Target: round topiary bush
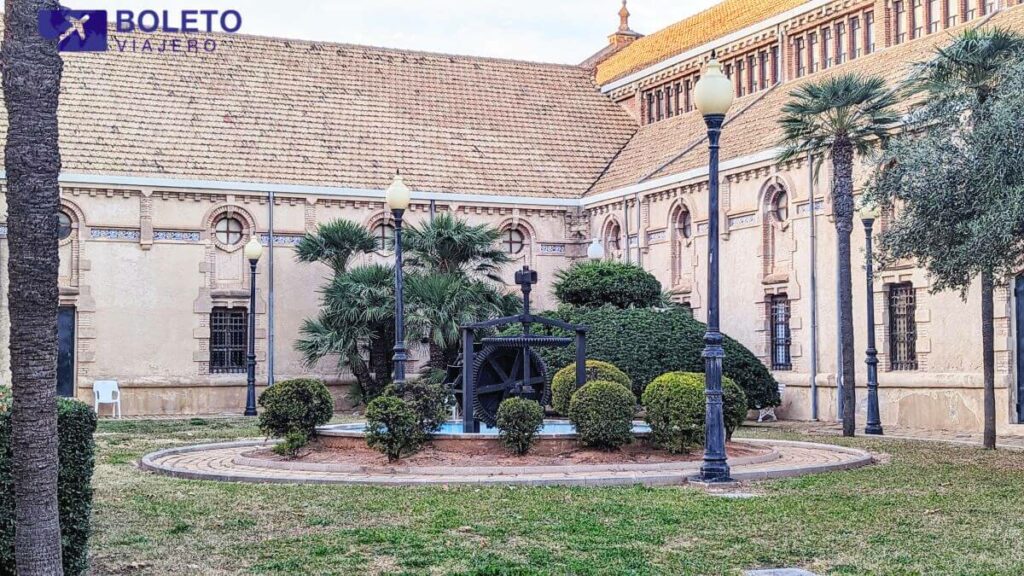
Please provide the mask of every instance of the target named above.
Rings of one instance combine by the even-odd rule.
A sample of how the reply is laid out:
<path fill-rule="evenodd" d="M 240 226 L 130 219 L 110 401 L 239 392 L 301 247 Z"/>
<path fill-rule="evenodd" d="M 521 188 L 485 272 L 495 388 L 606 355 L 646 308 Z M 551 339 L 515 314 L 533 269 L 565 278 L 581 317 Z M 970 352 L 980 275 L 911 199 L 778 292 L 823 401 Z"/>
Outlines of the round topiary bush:
<path fill-rule="evenodd" d="M 419 447 L 424 438 L 421 428 L 420 418 L 412 407 L 402 399 L 391 395 L 382 395 L 370 402 L 366 410 L 366 441 L 368 446 L 384 453 L 390 462 L 397 460 L 404 454 L 411 453 Z"/>
<path fill-rule="evenodd" d="M 282 454 L 295 455 L 299 449 L 315 436 L 317 426 L 327 423 L 333 415 L 334 401 L 326 386 L 321 380 L 300 378 L 280 382 L 267 388 L 259 397 L 258 403 L 263 409 L 259 415 L 259 426 L 261 431 L 269 436 L 282 437 L 286 440 L 275 447 L 275 451 Z"/>
<path fill-rule="evenodd" d="M 497 425 L 502 443 L 509 451 L 517 455 L 523 455 L 528 452 L 538 432 L 543 428 L 544 410 L 538 402 L 524 398 L 512 397 L 502 401 L 497 412 Z"/>
<path fill-rule="evenodd" d="M 555 373 L 552 380 L 551 391 L 551 405 L 558 414 L 568 415 L 571 398 L 577 389 L 576 382 L 576 366 L 574 362 Z M 603 380 L 617 382 L 632 390 L 632 383 L 629 376 L 610 363 L 594 360 L 586 360 L 585 383 L 596 380 Z"/>
<path fill-rule="evenodd" d="M 672 453 L 681 453 L 689 451 L 692 447 L 702 444 L 704 432 L 705 396 L 702 381 L 689 373 L 673 372 L 658 377 L 647 386 L 642 395 L 646 421 L 651 428 L 651 440 L 655 445 Z"/>
<path fill-rule="evenodd" d="M 588 383 L 574 393 L 570 403 L 569 418 L 575 427 L 579 439 L 584 445 L 607 449 L 615 449 L 633 440 L 632 421 L 636 408 L 636 399 L 630 389 L 616 382 L 597 380 Z"/>
<path fill-rule="evenodd" d="M 658 309 L 618 309 L 611 306 L 588 308 L 565 306 L 553 312 L 547 312 L 542 315 L 564 321 L 587 326 L 587 357 L 611 363 L 627 374 L 632 381 L 635 392 L 639 398 L 647 384 L 665 371 L 704 372 L 704 361 L 701 355 L 704 347 L 703 338 L 706 325 L 694 319 L 690 313 L 680 308 Z M 723 363 L 723 373 L 739 384 L 746 396 L 748 408 L 752 410 L 781 404 L 777 383 L 761 361 L 737 341 L 727 337 L 724 342 L 725 356 Z M 563 366 L 572 362 L 575 356 L 575 345 L 564 348 L 545 348 L 536 350 L 549 366 Z M 547 335 L 573 336 L 562 330 L 537 327 L 534 332 Z"/>
<path fill-rule="evenodd" d="M 655 277 L 639 266 L 612 261 L 585 261 L 574 265 L 557 273 L 554 288 L 556 297 L 563 303 L 579 306 L 602 306 L 608 304 L 619 308 L 659 306 L 662 301 L 661 286 Z"/>
<path fill-rule="evenodd" d="M 706 408 L 705 379 L 703 373 L 670 372 L 657 377 L 644 391 L 642 401 L 645 411 L 645 419 L 651 427 L 653 442 L 660 447 L 674 453 L 685 452 L 695 446 L 703 444 Z M 723 376 L 723 414 L 728 439 L 746 417 L 746 398 L 741 388 L 731 379 Z"/>

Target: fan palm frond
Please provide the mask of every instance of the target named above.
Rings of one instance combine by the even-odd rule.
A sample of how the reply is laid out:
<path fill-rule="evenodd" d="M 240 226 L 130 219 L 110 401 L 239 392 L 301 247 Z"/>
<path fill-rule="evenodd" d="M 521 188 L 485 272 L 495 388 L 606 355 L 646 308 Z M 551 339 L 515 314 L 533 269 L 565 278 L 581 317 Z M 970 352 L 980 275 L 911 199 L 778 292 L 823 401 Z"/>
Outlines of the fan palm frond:
<path fill-rule="evenodd" d="M 353 256 L 357 254 L 372 252 L 376 247 L 375 239 L 369 231 L 360 224 L 344 219 L 338 219 L 319 226 L 315 232 L 306 234 L 296 246 L 296 259 L 301 262 L 321 262 L 328 265 L 337 274 L 346 270 Z"/>

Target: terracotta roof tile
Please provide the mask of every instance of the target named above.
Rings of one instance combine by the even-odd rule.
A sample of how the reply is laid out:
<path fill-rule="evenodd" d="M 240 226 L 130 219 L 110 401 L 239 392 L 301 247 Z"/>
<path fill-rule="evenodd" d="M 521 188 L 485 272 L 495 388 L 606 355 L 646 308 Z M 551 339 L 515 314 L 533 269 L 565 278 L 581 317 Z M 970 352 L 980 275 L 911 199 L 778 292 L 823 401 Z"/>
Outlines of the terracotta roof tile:
<path fill-rule="evenodd" d="M 596 75 L 597 84 L 602 85 L 747 27 L 797 7 L 809 0 L 725 0 L 717 5 L 656 32 L 637 40 L 598 65 Z"/>
<path fill-rule="evenodd" d="M 627 113 L 596 90 L 588 71 L 578 67 L 247 36 L 214 35 L 219 45 L 214 53 L 188 54 L 118 52 L 113 44 L 107 53 L 66 53 L 59 114 L 64 172 L 91 173 L 229 181 L 264 182 L 383 189 L 399 167 L 414 190 L 566 198 L 582 196 L 638 127 Z M 6 125 L 6 113 L 0 110 L 0 126 Z"/>
<path fill-rule="evenodd" d="M 730 119 L 723 131 L 721 142 L 721 161 L 750 156 L 776 147 L 781 137 L 778 121 L 782 106 L 790 99 L 789 93 L 803 83 L 820 80 L 830 75 L 852 73 L 881 76 L 891 85 L 908 78 L 914 63 L 929 60 L 936 47 L 949 41 L 950 35 L 965 27 L 980 25 L 978 20 L 951 30 L 885 49 L 802 79 L 777 86 L 758 100 L 757 94 L 738 99 L 732 110 L 744 110 Z M 643 126 L 587 194 L 592 195 L 639 183 L 650 179 L 678 174 L 706 166 L 708 161 L 704 124 L 698 112 L 692 112 L 672 119 Z M 983 26 L 1000 26 L 1024 31 L 1024 5 L 997 13 Z M 666 165 L 666 159 L 675 159 Z"/>

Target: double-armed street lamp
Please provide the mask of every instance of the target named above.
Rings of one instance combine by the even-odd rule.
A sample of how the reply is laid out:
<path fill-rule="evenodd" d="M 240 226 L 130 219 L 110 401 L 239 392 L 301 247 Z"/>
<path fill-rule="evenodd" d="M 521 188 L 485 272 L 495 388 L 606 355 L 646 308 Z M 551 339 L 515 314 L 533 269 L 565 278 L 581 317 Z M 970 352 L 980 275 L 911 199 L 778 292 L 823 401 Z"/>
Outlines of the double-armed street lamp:
<path fill-rule="evenodd" d="M 257 416 L 256 406 L 255 373 L 256 364 L 255 345 L 256 290 L 256 283 L 257 265 L 262 255 L 263 249 L 258 237 L 253 233 L 251 240 L 244 246 L 243 252 L 245 259 L 250 263 L 250 287 L 248 317 L 247 370 L 247 388 L 245 416 Z"/>
<path fill-rule="evenodd" d="M 866 256 L 865 266 L 866 270 L 867 328 L 867 345 L 866 354 L 868 394 L 867 419 L 865 430 L 865 434 L 872 435 L 883 435 L 883 430 L 880 419 L 878 392 L 878 377 L 877 368 L 878 364 L 874 323 L 873 260 L 873 224 L 880 214 L 876 205 L 869 204 L 863 204 L 859 210 L 865 233 L 866 244 L 865 248 Z"/>
<path fill-rule="evenodd" d="M 393 383 L 397 393 L 401 393 L 405 384 L 405 364 L 408 358 L 405 343 L 403 270 L 402 237 L 403 216 L 410 203 L 410 190 L 404 183 L 400 174 L 397 172 L 385 195 L 387 207 L 391 210 L 395 224 L 394 248 L 395 254 L 395 340 L 393 361 L 394 367 Z"/>
<path fill-rule="evenodd" d="M 719 312 L 719 142 L 726 115 L 734 99 L 734 90 L 732 81 L 724 75 L 713 51 L 711 57 L 694 91 L 695 102 L 706 123 L 709 146 L 708 257 L 708 306 L 707 329 L 704 340 L 706 414 L 705 425 L 705 450 L 698 480 L 707 483 L 718 483 L 732 481 L 726 451 L 726 435 L 723 410 L 722 363 L 724 356 L 723 337 L 720 331 Z"/>

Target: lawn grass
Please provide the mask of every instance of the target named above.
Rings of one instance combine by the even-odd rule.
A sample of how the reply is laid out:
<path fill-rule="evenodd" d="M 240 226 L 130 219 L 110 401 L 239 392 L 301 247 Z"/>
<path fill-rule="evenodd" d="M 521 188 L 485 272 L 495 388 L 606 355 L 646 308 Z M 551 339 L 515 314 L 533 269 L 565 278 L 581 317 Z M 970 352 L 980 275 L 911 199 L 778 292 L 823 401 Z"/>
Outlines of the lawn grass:
<path fill-rule="evenodd" d="M 147 451 L 182 444 L 259 436 L 251 420 L 225 420 L 102 422 L 98 431 L 94 533 L 91 546 L 93 574 L 359 574 L 545 575 L 550 574 L 735 574 L 752 567 L 799 566 L 821 574 L 1024 575 L 1024 516 L 1019 507 L 1024 491 L 1024 454 L 917 442 L 808 438 L 863 448 L 884 455 L 886 463 L 858 470 L 753 484 L 749 489 L 763 496 L 744 500 L 716 498 L 694 488 L 389 488 L 236 484 L 177 480 L 141 472 L 133 464 Z M 796 437 L 793 433 L 743 428 L 737 435 Z"/>

